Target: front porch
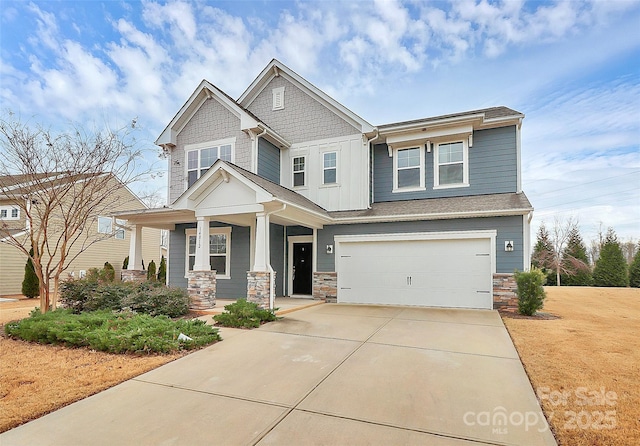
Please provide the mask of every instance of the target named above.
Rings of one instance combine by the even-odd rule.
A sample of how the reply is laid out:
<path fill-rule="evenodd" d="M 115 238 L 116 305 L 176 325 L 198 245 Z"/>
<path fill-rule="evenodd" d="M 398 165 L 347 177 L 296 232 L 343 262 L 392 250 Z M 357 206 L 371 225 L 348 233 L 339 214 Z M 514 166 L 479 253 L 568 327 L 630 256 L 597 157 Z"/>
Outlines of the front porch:
<path fill-rule="evenodd" d="M 216 303 L 220 298 L 233 299 L 245 297 L 265 308 L 275 308 L 275 296 L 305 295 L 311 298 L 316 288 L 317 233 L 330 219 L 324 210 L 302 196 L 228 163 L 218 162 L 170 207 L 120 213 L 117 218 L 126 219 L 130 233 L 129 267 L 122 277 L 132 280 L 142 277 L 142 226 L 170 230 L 167 270 L 168 285 L 186 288 L 192 299 L 192 309 L 200 312 L 222 307 Z"/>

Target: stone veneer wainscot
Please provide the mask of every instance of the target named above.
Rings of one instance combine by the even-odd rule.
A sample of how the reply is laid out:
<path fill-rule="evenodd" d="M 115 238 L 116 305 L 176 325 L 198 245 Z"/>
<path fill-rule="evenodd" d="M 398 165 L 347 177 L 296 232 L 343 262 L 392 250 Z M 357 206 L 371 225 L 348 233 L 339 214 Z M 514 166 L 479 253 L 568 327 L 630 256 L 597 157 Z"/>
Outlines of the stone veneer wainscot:
<path fill-rule="evenodd" d="M 190 308 L 193 310 L 206 310 L 213 309 L 216 304 L 216 270 L 210 271 L 190 271 L 187 273 L 188 283 L 187 289 L 190 300 Z"/>

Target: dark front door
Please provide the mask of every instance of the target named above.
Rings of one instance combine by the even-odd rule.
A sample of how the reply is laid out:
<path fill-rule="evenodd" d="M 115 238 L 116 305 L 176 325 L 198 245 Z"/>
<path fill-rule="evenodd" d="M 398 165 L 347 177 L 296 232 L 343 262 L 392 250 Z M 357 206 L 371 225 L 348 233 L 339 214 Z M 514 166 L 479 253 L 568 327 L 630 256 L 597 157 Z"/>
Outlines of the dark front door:
<path fill-rule="evenodd" d="M 312 243 L 293 243 L 293 294 L 297 294 L 312 295 Z"/>

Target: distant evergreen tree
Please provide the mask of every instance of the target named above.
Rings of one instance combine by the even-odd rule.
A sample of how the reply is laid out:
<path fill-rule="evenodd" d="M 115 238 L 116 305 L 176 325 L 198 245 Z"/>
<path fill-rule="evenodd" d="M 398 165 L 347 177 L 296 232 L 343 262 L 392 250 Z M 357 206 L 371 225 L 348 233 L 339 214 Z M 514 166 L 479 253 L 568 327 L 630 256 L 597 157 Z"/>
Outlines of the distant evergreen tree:
<path fill-rule="evenodd" d="M 113 266 L 108 262 L 104 262 L 103 273 L 103 280 L 106 282 L 113 282 L 115 279 L 115 270 Z"/>
<path fill-rule="evenodd" d="M 638 244 L 638 248 L 629 269 L 629 283 L 631 287 L 640 288 L 640 241 Z"/>
<path fill-rule="evenodd" d="M 593 281 L 591 270 L 587 254 L 587 250 L 580 234 L 578 226 L 574 225 L 570 230 L 567 243 L 562 256 L 562 267 L 561 284 L 569 286 L 588 286 L 592 285 Z"/>
<path fill-rule="evenodd" d="M 166 284 L 166 260 L 164 256 L 165 255 L 162 255 L 160 264 L 158 270 L 157 278 L 160 283 L 165 284 Z"/>
<path fill-rule="evenodd" d="M 531 261 L 532 267 L 540 269 L 546 277 L 546 285 L 554 285 L 557 283 L 554 265 L 554 261 L 553 246 L 548 232 L 543 221 L 538 230 L 536 244 L 533 251 Z"/>
<path fill-rule="evenodd" d="M 613 287 L 625 287 L 628 285 L 627 264 L 615 233 L 612 228 L 609 228 L 606 234 L 603 245 L 601 246 L 600 255 L 596 263 L 593 274 L 594 286 Z"/>
<path fill-rule="evenodd" d="M 35 269 L 31 257 L 34 253 L 33 248 L 31 248 L 29 252 L 30 257 L 28 257 L 25 265 L 25 269 L 24 276 L 22 284 L 22 293 L 25 297 L 29 298 L 33 298 L 39 296 L 39 280 L 35 272 Z"/>
<path fill-rule="evenodd" d="M 154 261 L 153 260 L 149 263 L 147 273 L 147 280 L 154 281 L 157 279 L 156 274 L 156 265 Z"/>

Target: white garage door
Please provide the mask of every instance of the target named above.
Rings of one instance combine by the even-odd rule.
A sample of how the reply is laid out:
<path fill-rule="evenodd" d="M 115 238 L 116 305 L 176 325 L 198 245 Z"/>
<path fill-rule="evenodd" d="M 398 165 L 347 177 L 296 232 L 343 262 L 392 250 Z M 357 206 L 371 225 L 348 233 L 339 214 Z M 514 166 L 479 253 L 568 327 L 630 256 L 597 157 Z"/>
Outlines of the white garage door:
<path fill-rule="evenodd" d="M 349 303 L 387 304 L 473 308 L 492 308 L 492 259 L 490 238 L 473 238 L 430 240 L 409 240 L 337 241 L 337 252 L 338 302 Z"/>

